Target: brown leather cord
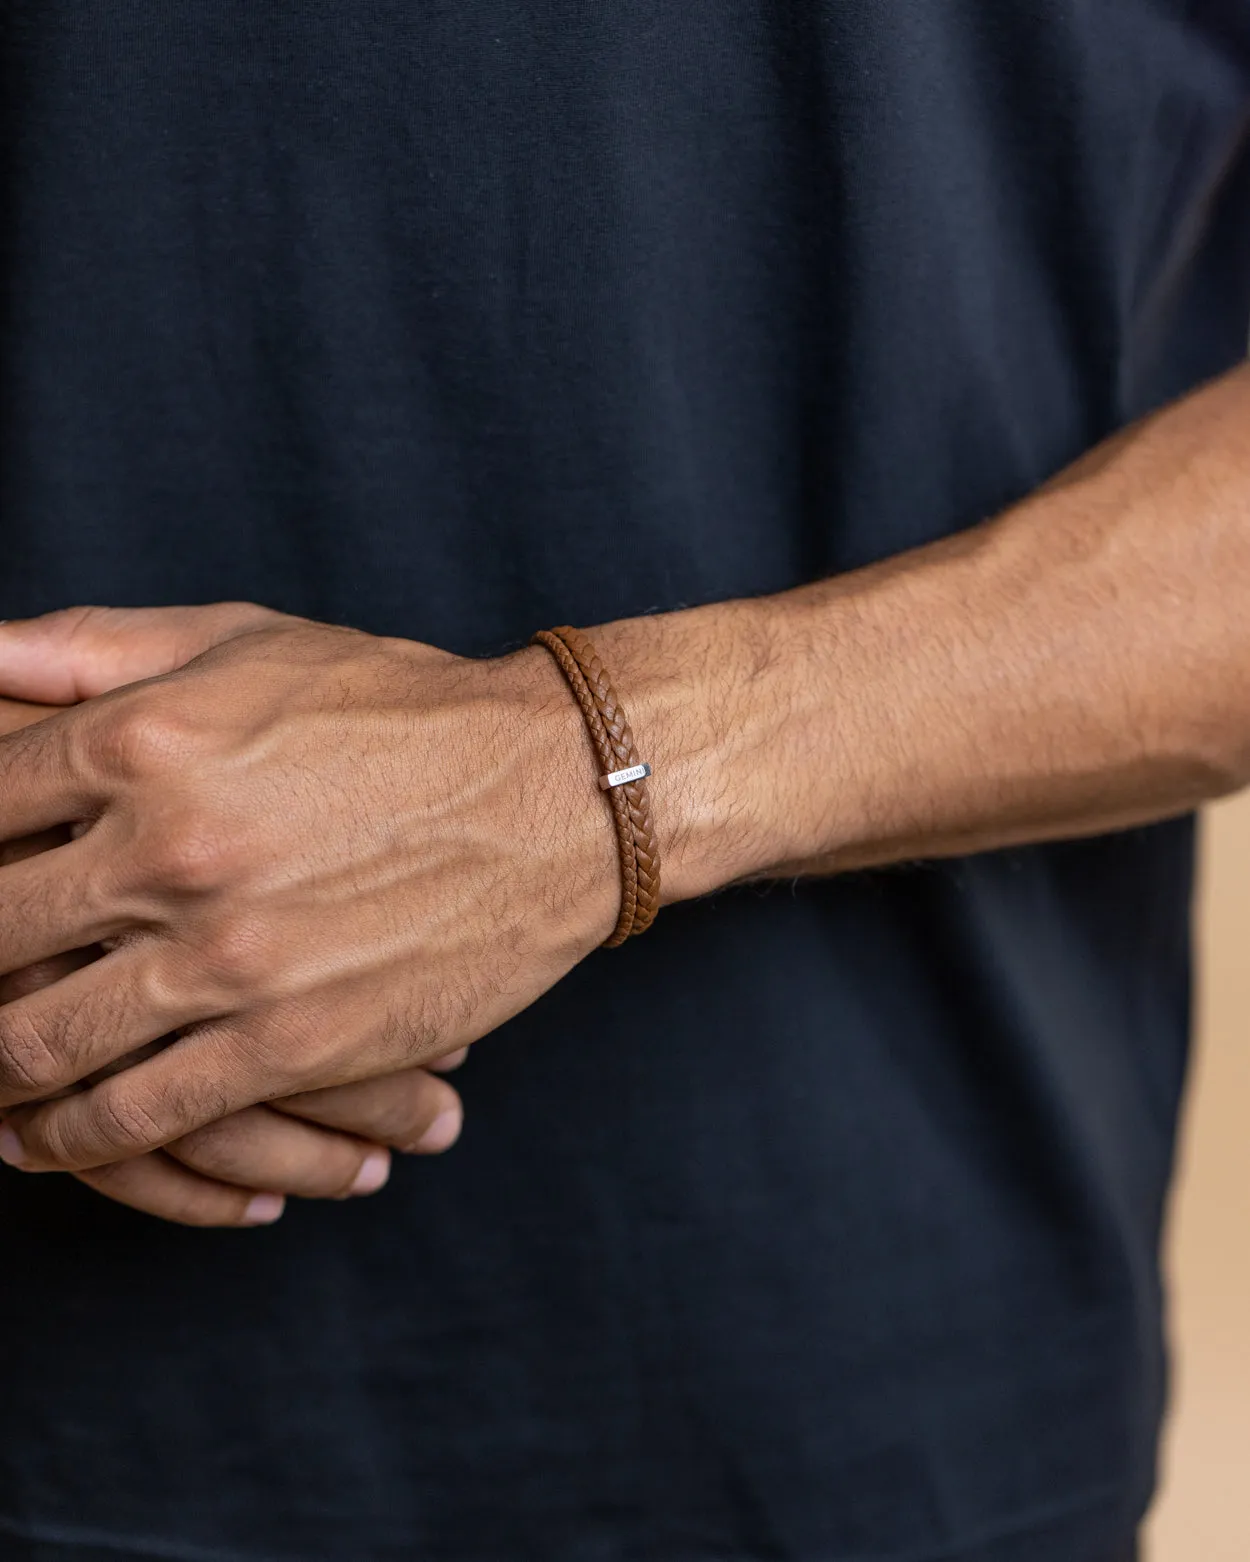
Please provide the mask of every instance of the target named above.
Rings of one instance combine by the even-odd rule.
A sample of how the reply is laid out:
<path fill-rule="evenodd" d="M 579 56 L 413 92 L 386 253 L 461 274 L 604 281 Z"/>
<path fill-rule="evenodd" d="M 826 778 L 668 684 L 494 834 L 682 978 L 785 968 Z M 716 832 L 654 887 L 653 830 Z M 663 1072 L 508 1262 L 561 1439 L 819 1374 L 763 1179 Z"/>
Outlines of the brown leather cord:
<path fill-rule="evenodd" d="M 541 644 L 553 655 L 569 683 L 583 714 L 603 776 L 641 764 L 633 736 L 604 666 L 588 637 L 569 625 L 535 633 L 532 643 Z M 610 788 L 606 793 L 613 813 L 621 864 L 622 890 L 621 910 L 616 927 L 602 947 L 617 947 L 633 934 L 644 932 L 655 919 L 660 903 L 660 860 L 645 779 Z"/>

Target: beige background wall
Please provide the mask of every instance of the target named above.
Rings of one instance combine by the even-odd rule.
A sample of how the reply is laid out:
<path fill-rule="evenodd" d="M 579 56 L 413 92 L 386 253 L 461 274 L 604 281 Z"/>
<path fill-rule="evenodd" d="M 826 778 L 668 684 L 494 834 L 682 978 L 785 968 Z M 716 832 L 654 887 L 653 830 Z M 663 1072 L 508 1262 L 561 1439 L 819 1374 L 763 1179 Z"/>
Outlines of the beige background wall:
<path fill-rule="evenodd" d="M 1202 878 L 1198 1046 L 1183 1147 L 1179 1195 L 1173 1207 L 1169 1244 L 1176 1374 L 1173 1417 L 1165 1450 L 1165 1481 L 1153 1524 L 1147 1562 L 1250 1562 L 1250 796 L 1212 808 L 1206 821 Z"/>

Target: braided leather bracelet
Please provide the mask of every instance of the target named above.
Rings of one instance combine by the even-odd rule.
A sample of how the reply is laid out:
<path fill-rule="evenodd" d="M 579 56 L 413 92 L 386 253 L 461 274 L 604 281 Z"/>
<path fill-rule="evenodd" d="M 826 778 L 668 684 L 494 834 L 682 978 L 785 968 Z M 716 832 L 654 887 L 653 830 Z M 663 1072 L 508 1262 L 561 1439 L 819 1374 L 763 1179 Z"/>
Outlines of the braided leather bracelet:
<path fill-rule="evenodd" d="M 595 749 L 601 772 L 599 783 L 611 805 L 620 855 L 622 886 L 621 908 L 617 926 L 602 947 L 617 947 L 633 934 L 643 933 L 653 922 L 660 905 L 660 862 L 646 782 L 652 767 L 639 759 L 631 730 L 603 665 L 588 637 L 569 625 L 535 633 L 531 643 L 543 645 L 557 661 L 581 709 Z"/>

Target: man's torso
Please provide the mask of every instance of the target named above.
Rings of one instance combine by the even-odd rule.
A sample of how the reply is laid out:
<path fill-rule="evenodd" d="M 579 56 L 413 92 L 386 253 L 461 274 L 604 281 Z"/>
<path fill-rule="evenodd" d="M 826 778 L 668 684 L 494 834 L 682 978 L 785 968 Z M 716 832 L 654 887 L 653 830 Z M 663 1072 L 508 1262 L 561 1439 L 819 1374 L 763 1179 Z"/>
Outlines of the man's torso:
<path fill-rule="evenodd" d="M 1183 4 L 889 3 L 479 3 L 10 0 L 0 22 L 5 327 L 0 342 L 0 612 L 13 617 L 76 601 L 155 603 L 240 597 L 474 653 L 500 651 L 546 622 L 585 622 L 767 591 L 859 565 L 967 526 L 1026 492 L 1114 426 L 1234 360 L 1244 341 L 1250 279 L 1249 28 Z M 596 957 L 476 1053 L 465 1075 L 467 1135 L 445 1163 L 409 1163 L 371 1206 L 303 1206 L 270 1233 L 167 1230 L 61 1180 L 0 1178 L 7 1265 L 0 1320 L 10 1341 L 0 1462 L 0 1531 L 15 1562 L 77 1562 L 95 1548 L 214 1562 L 512 1562 L 756 1562 L 1100 1562 L 1127 1538 L 1148 1494 L 1162 1388 L 1155 1244 L 1185 1055 L 1189 826 L 770 891 L 751 888 L 671 911 L 636 948 Z"/>

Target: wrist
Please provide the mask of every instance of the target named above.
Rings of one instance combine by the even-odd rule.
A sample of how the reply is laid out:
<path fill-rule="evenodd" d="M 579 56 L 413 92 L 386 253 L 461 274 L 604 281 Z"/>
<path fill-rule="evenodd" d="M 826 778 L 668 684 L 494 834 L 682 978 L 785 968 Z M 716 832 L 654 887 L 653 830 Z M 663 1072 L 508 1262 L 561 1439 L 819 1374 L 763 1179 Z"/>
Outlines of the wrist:
<path fill-rule="evenodd" d="M 792 811 L 777 806 L 776 789 L 785 773 L 777 764 L 779 745 L 790 744 L 803 723 L 795 721 L 803 688 L 790 687 L 795 678 L 769 599 L 736 601 L 598 626 L 589 632 L 612 676 L 632 727 L 640 755 L 654 767 L 650 788 L 661 857 L 663 902 L 667 904 L 707 894 L 733 881 L 760 875 L 796 856 Z"/>
<path fill-rule="evenodd" d="M 511 713 L 524 754 L 522 786 L 526 795 L 536 870 L 535 897 L 573 959 L 580 959 L 603 943 L 615 926 L 620 906 L 621 887 L 619 859 L 610 804 L 598 785 L 599 766 L 582 714 L 558 665 L 544 647 L 532 645 L 495 662 L 497 681 L 506 689 Z"/>
<path fill-rule="evenodd" d="M 820 769 L 818 752 L 826 697 L 828 621 L 793 592 L 781 607 L 779 599 L 745 599 L 671 613 L 609 622 L 588 630 L 632 729 L 639 755 L 654 771 L 647 784 L 660 851 L 662 903 L 668 905 L 712 892 L 728 884 L 810 861 L 828 849 L 835 790 Z M 523 678 L 534 719 L 532 737 L 560 800 L 556 806 L 566 837 L 562 871 L 576 875 L 570 902 L 586 908 L 579 916 L 600 942 L 610 932 L 620 904 L 620 871 L 610 807 L 598 786 L 599 766 L 580 710 L 563 674 L 548 650 L 536 646 L 507 659 Z M 813 808 L 812 787 L 828 792 L 829 806 Z"/>

